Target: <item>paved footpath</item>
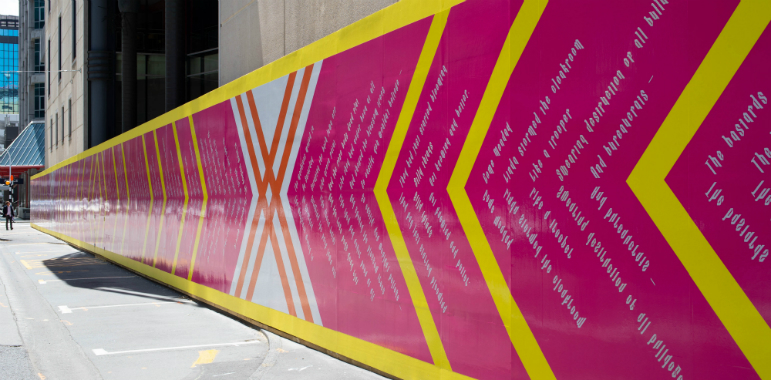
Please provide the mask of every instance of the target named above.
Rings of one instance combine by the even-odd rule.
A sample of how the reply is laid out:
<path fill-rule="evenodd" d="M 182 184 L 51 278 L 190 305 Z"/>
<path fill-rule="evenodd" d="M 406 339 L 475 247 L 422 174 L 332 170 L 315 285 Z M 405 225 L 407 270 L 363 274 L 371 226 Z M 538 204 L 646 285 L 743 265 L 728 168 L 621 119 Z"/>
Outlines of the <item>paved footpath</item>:
<path fill-rule="evenodd" d="M 290 379 L 384 379 L 379 376 L 288 340 L 238 321 L 194 301 L 176 292 L 74 248 L 54 238 L 33 229 L 27 223 L 17 223 L 14 231 L 0 231 L 0 380 L 164 379 L 196 380 L 209 379 L 225 380 Z"/>

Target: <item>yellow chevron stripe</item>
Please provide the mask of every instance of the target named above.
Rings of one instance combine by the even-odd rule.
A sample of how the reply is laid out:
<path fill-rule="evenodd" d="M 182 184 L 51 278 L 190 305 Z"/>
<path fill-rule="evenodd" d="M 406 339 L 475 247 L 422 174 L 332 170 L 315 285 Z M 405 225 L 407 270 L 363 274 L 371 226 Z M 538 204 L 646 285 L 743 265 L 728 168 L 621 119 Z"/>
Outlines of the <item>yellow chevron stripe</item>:
<path fill-rule="evenodd" d="M 114 153 L 115 149 L 113 148 L 111 151 L 113 162 L 116 189 L 117 197 L 115 211 L 115 219 L 113 232 L 111 244 L 111 248 L 115 250 L 115 240 L 117 233 L 117 227 L 119 220 L 118 211 L 118 207 L 116 207 L 120 205 L 120 194 L 118 182 L 117 170 L 117 166 L 115 157 Z"/>
<path fill-rule="evenodd" d="M 121 247 L 119 253 L 125 254 L 123 248 L 125 241 L 126 232 L 128 224 L 129 213 L 130 207 L 130 194 L 128 180 L 126 163 L 125 154 L 125 148 L 123 144 L 121 144 L 121 149 L 122 161 L 124 172 L 125 181 L 127 193 L 126 196 L 126 209 L 124 219 L 124 227 L 122 236 Z"/>
<path fill-rule="evenodd" d="M 430 352 L 435 365 L 442 369 L 450 371 L 451 367 L 416 271 L 413 264 L 386 190 L 392 177 L 399 153 L 403 144 L 418 101 L 445 28 L 450 10 L 449 9 L 436 14 L 433 19 L 421 53 L 392 137 L 387 150 L 374 190 L 375 195 L 397 258 L 402 271 Z"/>
<path fill-rule="evenodd" d="M 160 223 L 157 236 L 155 249 L 154 253 L 152 266 L 155 267 L 157 262 L 157 257 L 162 234 L 164 220 L 167 200 L 167 194 L 165 188 L 165 183 L 162 165 L 156 130 L 153 130 L 153 134 L 156 153 L 161 182 L 163 196 L 163 200 L 161 214 Z"/>
<path fill-rule="evenodd" d="M 201 158 L 194 126 L 192 114 L 189 118 L 190 126 L 195 154 L 203 193 L 203 202 L 195 239 L 188 277 L 188 280 L 192 280 L 193 272 L 198 250 L 202 228 L 206 214 L 208 199 L 208 195 Z"/>
<path fill-rule="evenodd" d="M 172 127 L 176 148 L 184 195 L 184 200 L 180 224 L 177 241 L 172 267 L 171 273 L 175 274 L 176 267 L 181 243 L 183 230 L 185 222 L 189 197 L 186 182 L 183 160 L 181 154 L 181 150 L 178 138 L 177 130 L 174 122 L 172 122 Z"/>
<path fill-rule="evenodd" d="M 106 246 L 106 239 L 104 238 L 105 234 L 106 222 L 106 211 L 104 206 L 106 202 L 105 202 L 107 195 L 106 172 L 106 163 L 101 165 L 102 167 L 102 184 L 100 187 L 100 194 L 103 187 L 104 191 L 104 195 L 101 199 L 100 206 L 102 209 L 101 213 L 103 219 L 101 223 L 102 225 L 102 231 L 100 237 L 102 239 L 104 239 L 103 246 L 107 247 Z M 102 156 L 106 156 L 106 153 L 103 153 Z M 102 160 L 106 162 L 106 158 Z"/>
<path fill-rule="evenodd" d="M 771 2 L 758 0 L 745 0 L 740 3 L 691 80 L 682 93 L 650 144 L 627 180 L 628 184 L 685 267 L 691 277 L 746 357 L 762 379 L 771 379 L 771 329 L 720 259 L 665 181 L 666 177 L 764 30 L 771 20 Z"/>
<path fill-rule="evenodd" d="M 144 156 L 145 166 L 147 177 L 147 181 L 149 188 L 150 203 L 148 213 L 145 232 L 142 249 L 141 260 L 144 264 L 144 260 L 146 251 L 147 238 L 149 233 L 149 229 L 150 223 L 153 207 L 154 199 L 148 159 L 147 155 L 145 135 L 142 135 L 142 145 Z"/>
<path fill-rule="evenodd" d="M 530 377 L 536 379 L 556 379 L 529 326 L 511 293 L 478 219 L 468 196 L 464 188 L 480 150 L 496 110 L 515 67 L 547 4 L 545 0 L 526 0 L 519 11 L 512 25 L 491 77 L 447 188 L 452 202 L 459 216 L 459 220 L 468 239 L 510 339 Z"/>

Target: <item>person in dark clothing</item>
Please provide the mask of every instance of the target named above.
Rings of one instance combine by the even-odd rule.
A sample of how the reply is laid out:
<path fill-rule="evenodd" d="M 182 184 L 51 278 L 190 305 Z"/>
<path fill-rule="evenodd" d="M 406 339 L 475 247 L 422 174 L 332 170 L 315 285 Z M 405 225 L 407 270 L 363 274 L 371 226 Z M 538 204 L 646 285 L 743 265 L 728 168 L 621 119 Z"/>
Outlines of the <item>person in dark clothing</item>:
<path fill-rule="evenodd" d="M 10 202 L 8 201 L 7 201 L 3 208 L 3 209 L 2 213 L 6 220 L 6 230 L 8 230 L 9 229 L 9 225 L 10 223 L 10 230 L 13 230 L 13 219 L 15 216 L 15 212 Z"/>

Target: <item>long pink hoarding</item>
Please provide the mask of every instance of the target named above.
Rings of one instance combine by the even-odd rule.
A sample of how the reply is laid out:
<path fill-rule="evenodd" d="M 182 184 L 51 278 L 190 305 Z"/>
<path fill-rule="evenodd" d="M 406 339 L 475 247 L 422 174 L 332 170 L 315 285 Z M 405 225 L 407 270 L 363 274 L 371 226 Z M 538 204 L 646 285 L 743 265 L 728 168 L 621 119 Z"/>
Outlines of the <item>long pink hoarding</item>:
<path fill-rule="evenodd" d="M 463 2 L 405 0 L 101 145 L 46 170 L 32 180 L 34 227 L 212 304 L 399 378 L 555 379 L 771 379 L 771 288 L 768 284 L 771 242 L 771 104 L 771 75 L 766 68 L 771 51 L 771 5 L 761 1 L 716 0 L 572 1 L 471 0 Z"/>

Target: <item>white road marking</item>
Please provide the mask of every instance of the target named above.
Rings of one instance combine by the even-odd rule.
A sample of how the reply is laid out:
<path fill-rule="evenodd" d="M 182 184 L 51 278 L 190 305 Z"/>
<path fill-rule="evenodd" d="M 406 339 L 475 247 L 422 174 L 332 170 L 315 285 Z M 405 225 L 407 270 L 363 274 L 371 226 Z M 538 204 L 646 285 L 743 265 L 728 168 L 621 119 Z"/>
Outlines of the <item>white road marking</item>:
<path fill-rule="evenodd" d="M 229 372 L 231 373 L 227 373 L 218 375 L 213 375 L 212 377 L 226 376 L 232 374 L 236 373 L 234 372 Z"/>
<path fill-rule="evenodd" d="M 23 244 L 17 244 L 3 246 L 6 248 L 9 247 L 21 246 L 32 245 L 42 245 L 46 244 L 51 245 L 67 245 L 63 243 L 21 243 Z"/>
<path fill-rule="evenodd" d="M 289 371 L 296 371 L 300 372 L 304 370 L 305 369 L 312 367 L 312 365 L 310 365 L 305 367 L 299 368 L 291 368 L 287 370 Z"/>
<path fill-rule="evenodd" d="M 136 295 L 141 296 L 158 299 L 163 299 L 171 301 L 177 301 L 181 299 L 179 298 L 162 296 L 154 294 L 140 292 L 132 291 L 124 289 L 107 287 L 99 287 L 96 289 L 103 290 L 113 291 L 115 292 Z"/>
<path fill-rule="evenodd" d="M 134 353 L 153 352 L 157 351 L 178 350 L 207 347 L 234 346 L 239 346 L 260 343 L 262 342 L 255 340 L 251 341 L 246 341 L 230 343 L 207 344 L 201 345 L 170 347 L 162 348 L 144 349 L 121 351 L 109 352 L 101 348 L 92 350 L 96 356 L 121 354 Z"/>
<path fill-rule="evenodd" d="M 187 300 L 181 299 L 177 301 L 167 302 L 162 302 L 140 303 L 127 304 L 111 305 L 98 306 L 76 307 L 70 308 L 66 306 L 59 306 L 60 310 L 64 313 L 70 313 L 74 310 L 81 310 L 98 309 L 105 308 L 122 307 L 141 306 L 156 305 L 176 303 L 185 304 L 193 304 L 195 303 Z M 63 308 L 67 308 L 65 312 Z"/>
<path fill-rule="evenodd" d="M 62 305 L 57 307 L 59 308 L 59 309 L 62 314 L 71 313 L 72 313 L 71 309 L 69 309 L 66 305 Z"/>
<path fill-rule="evenodd" d="M 67 281 L 83 280 L 96 279 L 104 279 L 125 278 L 130 278 L 139 277 L 137 276 L 121 276 L 119 277 L 100 277 L 80 278 L 68 279 L 46 280 L 38 280 L 39 284 L 45 284 L 50 282 Z"/>
<path fill-rule="evenodd" d="M 24 254 L 43 253 L 76 253 L 81 251 L 68 252 L 64 252 L 59 250 L 55 250 L 53 251 L 34 251 L 16 252 L 17 256 L 19 254 Z"/>

